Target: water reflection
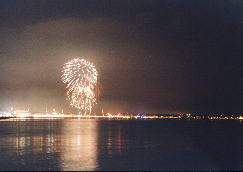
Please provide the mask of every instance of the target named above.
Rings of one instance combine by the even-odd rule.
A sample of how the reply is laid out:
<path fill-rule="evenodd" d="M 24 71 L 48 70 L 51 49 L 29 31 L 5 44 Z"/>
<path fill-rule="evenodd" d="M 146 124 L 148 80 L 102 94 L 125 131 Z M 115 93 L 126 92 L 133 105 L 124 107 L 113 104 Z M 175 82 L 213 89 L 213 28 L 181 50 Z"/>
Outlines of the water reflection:
<path fill-rule="evenodd" d="M 5 128 L 2 124 L 1 128 L 5 129 L 5 133 L 1 131 L 0 144 L 0 150 L 3 154 L 5 151 L 5 157 L 0 157 L 0 164 L 4 164 L 5 161 L 11 166 L 20 170 L 24 170 L 28 169 L 35 170 L 95 170 L 97 166 L 97 121 L 91 121 L 87 120 L 83 121 L 79 120 L 68 120 L 62 121 L 15 121 L 12 123 L 8 122 Z M 6 169 L 10 170 L 12 168 L 0 166 L 0 170 Z"/>
<path fill-rule="evenodd" d="M 16 121 L 0 121 L 0 170 L 6 170 L 10 171 L 15 170 L 54 170 L 58 171 L 63 170 L 101 170 L 105 171 L 110 170 L 161 170 L 165 171 L 172 170 L 210 170 L 243 169 L 242 162 L 243 129 L 242 125 L 236 121 L 188 121 L 168 120 L 144 121 L 124 120 L 118 121 L 92 120 L 66 119 L 64 120 L 38 120 Z"/>
<path fill-rule="evenodd" d="M 63 132 L 61 140 L 61 147 L 62 151 L 60 155 L 62 170 L 95 170 L 97 166 L 97 121 L 91 121 L 87 120 L 82 122 L 83 123 L 73 121 L 70 125 L 70 123 L 64 123 L 63 130 Z"/>
<path fill-rule="evenodd" d="M 122 123 L 118 121 L 108 122 L 110 121 L 100 121 L 99 124 L 99 144 L 104 146 L 99 149 L 101 155 L 103 156 L 104 155 L 110 157 L 108 158 L 112 158 L 122 152 L 124 148 L 124 140 L 125 133 L 123 133 L 124 135 L 122 135 L 121 129 L 121 125 Z"/>

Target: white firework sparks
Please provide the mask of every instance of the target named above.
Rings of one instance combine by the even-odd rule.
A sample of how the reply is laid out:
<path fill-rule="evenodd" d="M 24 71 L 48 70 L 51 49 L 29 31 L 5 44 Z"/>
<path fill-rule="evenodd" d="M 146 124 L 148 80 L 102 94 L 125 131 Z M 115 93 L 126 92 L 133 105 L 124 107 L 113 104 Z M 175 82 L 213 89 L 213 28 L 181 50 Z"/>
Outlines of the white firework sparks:
<path fill-rule="evenodd" d="M 88 61 L 84 59 L 76 58 L 64 64 L 61 78 L 64 83 L 67 84 L 66 88 L 68 89 L 67 94 L 67 100 L 69 101 L 70 105 L 76 108 L 77 108 L 86 114 L 88 111 L 90 114 L 93 106 L 96 102 L 96 96 L 94 90 L 95 87 L 97 83 L 97 78 L 98 74 L 96 69 L 94 65 Z"/>

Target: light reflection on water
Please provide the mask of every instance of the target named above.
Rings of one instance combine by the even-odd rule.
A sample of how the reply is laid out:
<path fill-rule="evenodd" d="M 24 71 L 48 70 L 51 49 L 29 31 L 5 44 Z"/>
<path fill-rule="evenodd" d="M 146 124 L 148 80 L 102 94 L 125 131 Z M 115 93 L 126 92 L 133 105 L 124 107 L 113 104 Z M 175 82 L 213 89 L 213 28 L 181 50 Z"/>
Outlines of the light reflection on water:
<path fill-rule="evenodd" d="M 81 122 L 80 120 L 58 121 L 11 121 L 5 122 L 6 128 L 1 125 L 1 129 L 7 129 L 8 133 L 0 132 L 4 137 L 0 137 L 0 151 L 8 153 L 4 156 L 8 156 L 11 158 L 8 163 L 15 166 L 10 166 L 12 170 L 25 169 L 33 169 L 38 170 L 42 169 L 57 170 L 95 170 L 97 166 L 97 121 L 92 121 L 86 120 Z M 39 162 L 44 162 L 54 159 L 54 163 L 50 162 L 43 164 L 33 165 Z M 4 161 L 4 157 L 0 157 L 1 161 Z"/>
<path fill-rule="evenodd" d="M 0 170 L 211 170 L 238 170 L 243 169 L 242 159 L 243 161 L 243 125 L 237 121 L 206 121 L 202 120 L 196 121 L 161 120 L 155 121 L 140 121 L 126 120 L 116 121 L 96 120 L 66 119 L 64 120 L 37 120 L 15 121 L 0 121 Z"/>
<path fill-rule="evenodd" d="M 64 123 L 63 129 L 63 133 L 60 142 L 64 141 L 61 143 L 60 147 L 62 151 L 60 155 L 62 170 L 95 170 L 97 166 L 97 121 L 84 121 L 86 122 L 81 123 L 85 125 L 80 125 L 80 123 L 73 122 L 71 126 L 69 123 Z"/>

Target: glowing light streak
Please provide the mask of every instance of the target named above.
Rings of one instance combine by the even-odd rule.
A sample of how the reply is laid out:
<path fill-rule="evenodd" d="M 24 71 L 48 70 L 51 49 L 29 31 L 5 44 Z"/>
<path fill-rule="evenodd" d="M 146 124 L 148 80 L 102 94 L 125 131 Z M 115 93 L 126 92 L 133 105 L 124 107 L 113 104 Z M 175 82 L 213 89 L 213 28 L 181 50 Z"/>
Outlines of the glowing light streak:
<path fill-rule="evenodd" d="M 84 114 L 88 113 L 90 114 L 92 110 L 92 108 L 96 102 L 96 97 L 95 90 L 94 92 L 97 82 L 97 78 L 98 74 L 96 69 L 94 65 L 91 63 L 83 59 L 77 58 L 74 59 L 64 64 L 61 77 L 62 81 L 66 84 L 67 92 L 67 99 L 72 107 L 74 107 L 80 110 Z"/>

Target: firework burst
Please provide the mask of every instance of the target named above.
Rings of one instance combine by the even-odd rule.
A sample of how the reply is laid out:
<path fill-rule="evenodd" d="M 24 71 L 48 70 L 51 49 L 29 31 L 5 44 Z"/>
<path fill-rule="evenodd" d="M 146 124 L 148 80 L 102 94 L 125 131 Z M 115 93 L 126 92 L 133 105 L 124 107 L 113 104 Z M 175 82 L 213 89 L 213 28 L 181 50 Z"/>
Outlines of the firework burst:
<path fill-rule="evenodd" d="M 66 84 L 67 92 L 67 100 L 69 101 L 70 105 L 78 109 L 85 114 L 88 113 L 90 114 L 93 106 L 96 102 L 96 96 L 95 91 L 97 83 L 97 78 L 98 74 L 96 69 L 94 65 L 88 61 L 84 59 L 76 58 L 64 64 L 61 77 L 62 81 Z"/>

